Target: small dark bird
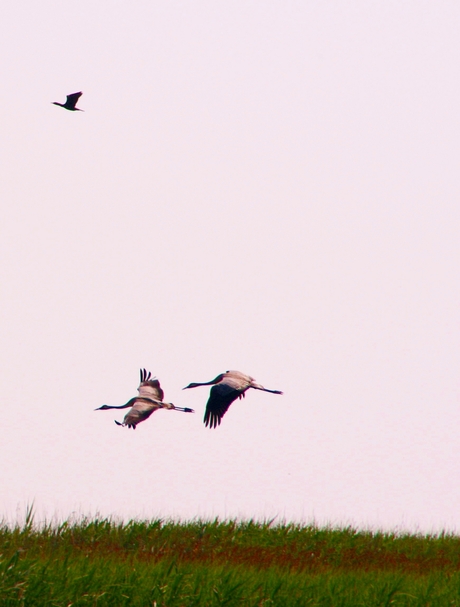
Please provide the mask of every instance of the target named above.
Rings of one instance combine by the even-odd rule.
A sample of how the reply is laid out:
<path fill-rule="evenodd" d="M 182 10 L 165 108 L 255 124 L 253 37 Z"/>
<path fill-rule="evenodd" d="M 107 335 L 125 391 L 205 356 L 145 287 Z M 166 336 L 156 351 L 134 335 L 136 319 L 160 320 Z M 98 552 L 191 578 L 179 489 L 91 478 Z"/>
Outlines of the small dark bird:
<path fill-rule="evenodd" d="M 78 100 L 83 93 L 82 92 L 72 93 L 74 94 L 67 95 L 66 103 L 62 104 L 58 102 L 51 102 L 54 104 L 62 107 L 70 111 L 85 111 L 83 110 L 75 107 L 78 101 Z"/>
<path fill-rule="evenodd" d="M 148 419 L 153 412 L 161 408 L 185 412 L 194 412 L 193 409 L 177 407 L 171 403 L 163 402 L 164 394 L 159 382 L 155 377 L 152 378 L 151 373 L 144 369 L 140 369 L 140 384 L 138 388 L 139 396 L 130 399 L 125 405 L 119 406 L 114 406 L 104 405 L 94 410 L 121 409 L 131 407 L 130 411 L 126 414 L 122 423 L 115 420 L 117 425 L 135 429 L 137 424 Z"/>
<path fill-rule="evenodd" d="M 276 394 L 284 394 L 280 391 L 276 390 L 270 390 L 255 382 L 254 378 L 237 371 L 226 371 L 209 382 L 201 383 L 192 383 L 182 389 L 187 389 L 207 385 L 213 385 L 210 391 L 210 395 L 208 400 L 204 417 L 204 423 L 206 427 L 215 428 L 220 424 L 223 417 L 232 403 L 238 398 L 244 397 L 247 389 L 252 388 Z"/>

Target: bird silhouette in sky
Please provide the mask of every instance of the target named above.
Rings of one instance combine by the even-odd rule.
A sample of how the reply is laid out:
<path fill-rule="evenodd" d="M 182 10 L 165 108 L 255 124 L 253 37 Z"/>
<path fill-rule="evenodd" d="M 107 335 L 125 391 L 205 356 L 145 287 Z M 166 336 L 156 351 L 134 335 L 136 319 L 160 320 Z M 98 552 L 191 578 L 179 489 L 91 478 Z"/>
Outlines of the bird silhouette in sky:
<path fill-rule="evenodd" d="M 284 394 L 280 391 L 276 390 L 270 390 L 255 382 L 254 378 L 238 371 L 232 370 L 221 374 L 211 381 L 202 383 L 192 383 L 182 389 L 194 388 L 199 386 L 212 385 L 204 417 L 204 423 L 206 427 L 215 428 L 220 424 L 223 417 L 232 403 L 238 398 L 244 397 L 247 390 L 251 388 L 275 394 Z"/>
<path fill-rule="evenodd" d="M 62 107 L 70 111 L 85 111 L 81 109 L 76 107 L 76 105 L 80 97 L 83 93 L 82 92 L 78 92 L 68 95 L 67 96 L 66 101 L 64 104 L 57 102 L 51 102 L 54 104 Z"/>

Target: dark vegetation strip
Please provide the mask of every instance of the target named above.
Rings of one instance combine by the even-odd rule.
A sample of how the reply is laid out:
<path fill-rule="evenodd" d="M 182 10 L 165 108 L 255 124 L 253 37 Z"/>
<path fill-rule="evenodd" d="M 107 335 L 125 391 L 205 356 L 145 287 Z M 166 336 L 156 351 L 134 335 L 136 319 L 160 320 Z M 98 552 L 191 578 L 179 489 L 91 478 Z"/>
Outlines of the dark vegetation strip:
<path fill-rule="evenodd" d="M 460 573 L 459 569 L 460 537 L 446 534 L 430 536 L 362 532 L 352 529 L 323 529 L 313 526 L 244 522 L 196 521 L 189 523 L 162 521 L 120 523 L 106 519 L 66 522 L 60 525 L 34 525 L 31 511 L 24 526 L 0 526 L 0 607 L 123 607 L 218 607 L 297 607 L 305 605 L 312 607 L 429 607 L 460 605 Z"/>
<path fill-rule="evenodd" d="M 155 563 L 168 562 L 241 566 L 262 569 L 276 568 L 292 571 L 318 573 L 330 571 L 382 571 L 421 574 L 433 572 L 454 573 L 460 570 L 460 537 L 448 534 L 426 536 L 418 535 L 359 531 L 350 527 L 342 529 L 326 528 L 288 524 L 224 521 L 198 521 L 185 523 L 157 520 L 148 522 L 132 521 L 126 524 L 107 519 L 84 519 L 73 523 L 68 522 L 55 526 L 45 524 L 36 528 L 31 520 L 24 526 L 11 528 L 4 524 L 0 529 L 0 554 L 7 559 L 18 553 L 19 558 L 47 559 L 53 557 L 68 559 L 80 554 L 88 559 L 106 558 L 134 563 Z"/>
<path fill-rule="evenodd" d="M 304 605 L 311 607 L 427 607 L 460 605 L 460 574 L 448 576 L 440 574 L 417 575 L 388 572 L 331 572 L 314 574 L 268 569 L 259 570 L 254 568 L 167 562 L 151 563 L 132 563 L 97 557 L 87 558 L 81 554 L 64 559 L 57 557 L 34 559 L 15 554 L 9 560 L 0 560 L 0 606 L 5 607 L 81 607 L 85 606 L 114 607 L 128 606 L 133 607 L 212 607 L 216 606 L 237 607 L 300 607 Z"/>

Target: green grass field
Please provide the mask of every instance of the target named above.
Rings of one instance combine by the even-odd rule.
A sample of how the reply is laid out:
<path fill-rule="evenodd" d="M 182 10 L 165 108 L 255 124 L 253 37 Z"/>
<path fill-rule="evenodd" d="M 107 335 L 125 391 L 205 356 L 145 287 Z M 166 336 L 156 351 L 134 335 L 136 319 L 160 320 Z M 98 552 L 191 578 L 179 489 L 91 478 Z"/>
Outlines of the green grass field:
<path fill-rule="evenodd" d="M 100 519 L 35 526 L 30 510 L 25 523 L 21 526 L 2 525 L 0 529 L 0 606 L 147 606 L 170 607 L 213 606 L 329 606 L 333 607 L 382 606 L 460 606 L 460 537 L 444 534 L 436 536 L 364 532 L 349 528 L 338 529 L 275 523 L 200 521 L 185 523 L 156 520 L 146 522 L 132 521 L 126 524 Z"/>

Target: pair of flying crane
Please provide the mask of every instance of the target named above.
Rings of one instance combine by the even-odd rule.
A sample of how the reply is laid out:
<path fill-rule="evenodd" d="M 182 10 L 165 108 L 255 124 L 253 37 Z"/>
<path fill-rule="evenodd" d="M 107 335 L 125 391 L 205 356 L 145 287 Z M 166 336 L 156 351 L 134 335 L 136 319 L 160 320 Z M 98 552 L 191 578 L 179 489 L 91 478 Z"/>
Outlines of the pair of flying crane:
<path fill-rule="evenodd" d="M 238 371 L 231 370 L 219 375 L 211 381 L 199 383 L 190 383 L 184 390 L 201 386 L 212 385 L 204 416 L 205 427 L 214 428 L 221 424 L 222 418 L 235 400 L 244 397 L 246 392 L 249 388 L 282 395 L 281 391 L 267 389 L 258 383 L 251 377 Z M 157 378 L 152 377 L 151 373 L 141 368 L 140 373 L 140 384 L 138 388 L 139 395 L 131 399 L 124 405 L 118 406 L 103 405 L 95 410 L 122 409 L 131 407 L 122 422 L 114 421 L 117 425 L 135 429 L 138 424 L 149 418 L 152 413 L 159 409 L 164 409 L 190 413 L 194 413 L 194 409 L 178 407 L 171 403 L 163 402 L 164 393 Z"/>
<path fill-rule="evenodd" d="M 188 384 L 184 389 L 194 388 L 199 386 L 212 385 L 204 416 L 204 423 L 206 427 L 215 428 L 220 424 L 223 417 L 232 403 L 237 399 L 244 397 L 247 390 L 251 388 L 275 394 L 283 394 L 277 390 L 270 390 L 255 382 L 254 378 L 238 371 L 226 371 L 209 382 Z M 177 407 L 171 403 L 163 402 L 164 393 L 157 378 L 152 377 L 151 373 L 141 368 L 140 373 L 140 384 L 138 388 L 139 395 L 129 400 L 126 404 L 118 406 L 103 405 L 95 410 L 122 409 L 130 407 L 130 411 L 125 416 L 123 422 L 114 421 L 117 425 L 135 429 L 138 424 L 149 418 L 152 413 L 159 409 L 164 409 L 190 413 L 194 413 L 193 409 Z M 66 102 L 62 104 L 57 102 L 52 102 L 70 111 L 85 111 L 75 106 L 83 92 L 77 92 L 67 96 Z"/>

